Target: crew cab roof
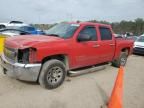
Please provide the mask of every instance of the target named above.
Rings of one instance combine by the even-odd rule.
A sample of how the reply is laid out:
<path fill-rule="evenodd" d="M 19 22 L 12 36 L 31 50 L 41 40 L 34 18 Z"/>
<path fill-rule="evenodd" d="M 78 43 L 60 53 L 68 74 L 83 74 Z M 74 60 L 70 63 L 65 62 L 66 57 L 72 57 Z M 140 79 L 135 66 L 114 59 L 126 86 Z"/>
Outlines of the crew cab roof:
<path fill-rule="evenodd" d="M 96 23 L 90 22 L 70 22 L 68 23 L 73 24 L 86 25 L 96 25 L 100 26 L 111 27 L 111 25 L 107 24 Z"/>

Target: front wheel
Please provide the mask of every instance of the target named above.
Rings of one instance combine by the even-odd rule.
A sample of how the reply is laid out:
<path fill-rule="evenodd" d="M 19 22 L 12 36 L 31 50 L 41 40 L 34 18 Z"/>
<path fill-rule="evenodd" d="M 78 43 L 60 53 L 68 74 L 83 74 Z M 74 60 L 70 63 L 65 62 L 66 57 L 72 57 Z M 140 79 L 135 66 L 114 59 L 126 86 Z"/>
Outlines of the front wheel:
<path fill-rule="evenodd" d="M 66 71 L 64 63 L 58 60 L 50 60 L 46 62 L 43 64 L 43 65 L 39 78 L 39 82 L 41 86 L 48 89 L 52 89 L 56 88 L 62 84 L 64 82 L 66 74 Z"/>
<path fill-rule="evenodd" d="M 125 66 L 127 61 L 127 58 L 128 56 L 126 52 L 121 52 L 121 53 L 118 59 L 114 60 L 112 63 L 112 65 L 116 67 Z"/>

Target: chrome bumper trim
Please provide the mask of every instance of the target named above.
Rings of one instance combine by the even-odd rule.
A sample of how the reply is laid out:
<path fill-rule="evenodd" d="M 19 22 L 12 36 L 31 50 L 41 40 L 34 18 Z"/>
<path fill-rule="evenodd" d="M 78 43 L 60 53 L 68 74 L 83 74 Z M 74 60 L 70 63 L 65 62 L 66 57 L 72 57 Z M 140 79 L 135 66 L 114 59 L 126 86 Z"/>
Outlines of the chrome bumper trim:
<path fill-rule="evenodd" d="M 0 64 L 2 67 L 6 72 L 5 72 L 7 75 L 16 79 L 27 81 L 37 81 L 41 66 L 41 64 L 24 64 L 11 62 L 6 59 L 3 53 L 0 58 Z"/>

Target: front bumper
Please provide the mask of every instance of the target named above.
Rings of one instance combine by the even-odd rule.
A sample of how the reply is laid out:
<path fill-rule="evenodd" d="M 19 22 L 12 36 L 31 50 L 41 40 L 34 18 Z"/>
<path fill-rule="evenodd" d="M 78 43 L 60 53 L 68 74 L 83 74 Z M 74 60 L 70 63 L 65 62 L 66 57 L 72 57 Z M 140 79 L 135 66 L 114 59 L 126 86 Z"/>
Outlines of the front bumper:
<path fill-rule="evenodd" d="M 13 78 L 25 81 L 37 81 L 41 66 L 41 64 L 26 64 L 14 63 L 7 60 L 3 54 L 2 54 L 0 58 L 0 65 L 2 66 L 4 73 L 5 73 L 9 76 Z"/>
<path fill-rule="evenodd" d="M 144 54 L 144 48 L 135 47 L 133 50 L 133 53 L 140 54 Z"/>

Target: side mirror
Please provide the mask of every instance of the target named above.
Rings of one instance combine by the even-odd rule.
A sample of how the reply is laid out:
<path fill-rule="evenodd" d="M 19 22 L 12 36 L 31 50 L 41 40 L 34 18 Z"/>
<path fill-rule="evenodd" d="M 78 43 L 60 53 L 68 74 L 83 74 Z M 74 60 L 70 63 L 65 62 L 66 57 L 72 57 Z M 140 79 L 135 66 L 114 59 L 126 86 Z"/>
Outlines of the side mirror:
<path fill-rule="evenodd" d="M 91 36 L 90 36 L 86 34 L 79 34 L 78 39 L 79 42 L 90 41 L 91 40 Z"/>

